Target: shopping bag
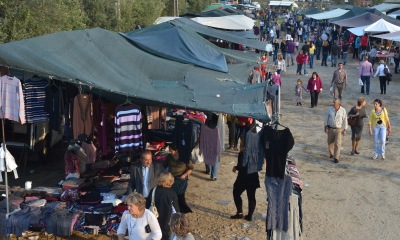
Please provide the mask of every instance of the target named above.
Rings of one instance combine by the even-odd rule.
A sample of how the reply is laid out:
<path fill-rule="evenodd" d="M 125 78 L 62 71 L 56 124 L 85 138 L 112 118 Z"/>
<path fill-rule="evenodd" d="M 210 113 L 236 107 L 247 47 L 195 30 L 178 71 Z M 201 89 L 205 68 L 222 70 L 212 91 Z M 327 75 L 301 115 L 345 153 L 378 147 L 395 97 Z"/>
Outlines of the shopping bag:
<path fill-rule="evenodd" d="M 362 80 L 361 79 L 360 77 L 358 80 L 358 82 L 359 86 L 363 86 L 364 85 Z"/>
<path fill-rule="evenodd" d="M 332 85 L 329 90 L 331 95 L 334 95 L 334 87 Z"/>

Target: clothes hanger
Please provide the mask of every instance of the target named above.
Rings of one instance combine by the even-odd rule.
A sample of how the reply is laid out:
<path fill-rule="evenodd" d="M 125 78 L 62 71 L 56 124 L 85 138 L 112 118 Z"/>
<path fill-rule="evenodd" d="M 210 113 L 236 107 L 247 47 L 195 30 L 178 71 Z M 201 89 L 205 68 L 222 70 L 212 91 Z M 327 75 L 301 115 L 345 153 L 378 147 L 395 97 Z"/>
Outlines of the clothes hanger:
<path fill-rule="evenodd" d="M 127 94 L 125 102 L 120 105 L 121 106 L 133 105 L 132 104 L 132 103 L 129 98 Z"/>

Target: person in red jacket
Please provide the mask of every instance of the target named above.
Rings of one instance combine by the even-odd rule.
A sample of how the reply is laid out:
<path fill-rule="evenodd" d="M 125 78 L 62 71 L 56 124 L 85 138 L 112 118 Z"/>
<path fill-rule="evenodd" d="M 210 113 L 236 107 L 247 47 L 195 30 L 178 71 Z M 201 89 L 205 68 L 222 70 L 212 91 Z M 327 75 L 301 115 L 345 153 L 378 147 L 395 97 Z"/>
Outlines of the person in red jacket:
<path fill-rule="evenodd" d="M 368 37 L 367 34 L 364 34 L 360 39 L 360 43 L 361 51 L 366 50 L 367 50 L 368 41 Z"/>
<path fill-rule="evenodd" d="M 302 72 L 302 65 L 303 67 L 305 57 L 303 53 L 303 50 L 300 50 L 299 53 L 296 58 L 297 65 L 297 69 L 296 74 L 302 75 L 301 70 Z"/>
<path fill-rule="evenodd" d="M 323 90 L 322 81 L 321 79 L 316 72 L 313 72 L 312 76 L 309 80 L 308 83 L 307 88 L 310 92 L 311 98 L 311 108 L 316 107 L 318 103 L 318 99 L 319 93 Z"/>

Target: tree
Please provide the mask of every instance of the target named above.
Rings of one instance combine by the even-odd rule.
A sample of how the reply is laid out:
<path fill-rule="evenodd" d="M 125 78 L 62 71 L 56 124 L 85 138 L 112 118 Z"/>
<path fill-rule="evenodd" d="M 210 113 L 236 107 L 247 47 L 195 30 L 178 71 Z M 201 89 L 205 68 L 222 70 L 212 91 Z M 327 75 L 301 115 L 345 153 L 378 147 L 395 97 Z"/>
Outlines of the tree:
<path fill-rule="evenodd" d="M 205 7 L 209 5 L 213 2 L 215 1 L 211 0 L 187 0 L 189 6 L 188 8 L 188 12 L 191 13 L 197 13 L 202 11 Z"/>
<path fill-rule="evenodd" d="M 1 1 L 0 3 L 2 11 L 0 13 L 1 22 L 0 31 L 1 42 L 8 42 L 39 36 L 50 33 L 60 31 L 81 29 L 86 27 L 84 19 L 84 14 L 81 8 L 80 0 L 20 0 L 16 1 Z"/>

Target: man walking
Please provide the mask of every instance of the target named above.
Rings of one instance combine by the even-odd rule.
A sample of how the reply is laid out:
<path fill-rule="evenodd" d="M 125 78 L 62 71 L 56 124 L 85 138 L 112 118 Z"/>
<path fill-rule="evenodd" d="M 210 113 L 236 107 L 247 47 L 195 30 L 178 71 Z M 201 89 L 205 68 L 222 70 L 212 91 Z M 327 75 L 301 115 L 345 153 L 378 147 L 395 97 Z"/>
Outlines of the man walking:
<path fill-rule="evenodd" d="M 334 87 L 334 96 L 342 100 L 342 93 L 343 89 L 347 90 L 347 73 L 345 69 L 343 68 L 343 64 L 341 63 L 338 64 L 338 69 L 334 71 L 331 83 L 331 86 Z"/>
<path fill-rule="evenodd" d="M 347 121 L 347 114 L 345 109 L 341 105 L 340 99 L 336 98 L 333 101 L 333 105 L 329 109 L 325 118 L 324 125 L 324 130 L 327 135 L 327 141 L 329 149 L 330 157 L 334 159 L 334 163 L 339 163 L 340 155 L 342 140 L 342 136 L 346 136 L 346 130 L 348 126 Z"/>
<path fill-rule="evenodd" d="M 363 84 L 361 87 L 361 93 L 364 94 L 364 86 L 365 88 L 365 92 L 368 96 L 369 95 L 370 87 L 370 80 L 371 74 L 373 77 L 374 73 L 373 70 L 372 65 L 368 60 L 368 56 L 366 56 L 365 55 L 364 60 L 360 65 L 359 70 L 359 74 Z"/>

